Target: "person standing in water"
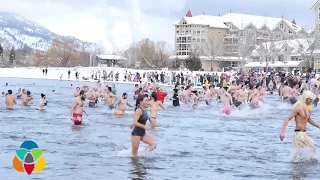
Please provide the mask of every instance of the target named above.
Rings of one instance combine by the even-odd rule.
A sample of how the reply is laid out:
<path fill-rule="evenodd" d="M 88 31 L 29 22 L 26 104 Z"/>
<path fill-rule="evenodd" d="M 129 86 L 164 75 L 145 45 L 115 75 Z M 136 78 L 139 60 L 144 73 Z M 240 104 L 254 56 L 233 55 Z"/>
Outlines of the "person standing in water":
<path fill-rule="evenodd" d="M 117 101 L 118 102 L 114 104 L 115 108 L 117 105 L 117 109 L 115 113 L 117 115 L 123 115 L 127 107 L 127 106 L 132 107 L 128 102 L 127 104 L 127 93 L 123 93 L 121 98 Z"/>
<path fill-rule="evenodd" d="M 114 107 L 113 102 L 113 98 L 116 98 L 114 94 L 112 93 L 112 89 L 111 87 L 107 87 L 106 93 L 104 97 L 104 99 L 108 106 L 111 111 Z"/>
<path fill-rule="evenodd" d="M 180 106 L 179 100 L 179 96 L 178 91 L 179 91 L 177 87 L 177 85 L 173 90 L 173 106 L 176 107 Z"/>
<path fill-rule="evenodd" d="M 229 87 L 223 87 L 224 99 L 223 97 L 224 101 L 224 105 L 221 111 L 221 112 L 226 114 L 229 115 L 231 114 L 231 108 L 232 100 L 232 96 L 227 92 L 228 88 Z"/>
<path fill-rule="evenodd" d="M 16 97 L 12 95 L 12 90 L 8 90 L 8 93 L 5 97 L 5 99 L 6 109 L 11 110 L 15 109 L 14 108 L 15 103 L 16 105 Z"/>
<path fill-rule="evenodd" d="M 165 109 L 161 101 L 158 101 L 157 97 L 156 92 L 152 92 L 150 101 L 149 102 L 150 109 L 151 113 L 151 115 L 149 119 L 150 122 L 153 128 L 154 127 L 156 126 L 156 118 L 158 109 L 160 106 L 163 110 Z"/>
<path fill-rule="evenodd" d="M 74 124 L 78 125 L 82 124 L 83 119 L 82 118 L 82 114 L 85 113 L 88 117 L 88 115 L 84 109 L 84 102 L 86 98 L 85 96 L 85 92 L 86 91 L 82 90 L 79 92 L 79 96 L 76 97 L 73 101 L 71 107 L 71 120 L 73 120 Z"/>
<path fill-rule="evenodd" d="M 148 106 L 148 98 L 147 94 L 142 96 L 138 96 L 136 102 L 136 107 L 133 122 L 134 128 L 131 134 L 132 142 L 132 151 L 131 153 L 133 157 L 137 156 L 140 142 L 141 141 L 149 145 L 145 150 L 146 151 L 151 151 L 155 149 L 157 145 L 150 135 L 146 134 L 146 130 L 151 129 L 145 125 L 148 120 L 148 115 L 146 110 Z"/>
<path fill-rule="evenodd" d="M 312 109 L 312 102 L 315 98 L 315 94 L 308 90 L 305 90 L 303 93 L 299 102 L 285 120 L 280 134 L 280 139 L 282 142 L 285 137 L 286 128 L 288 125 L 289 121 L 293 118 L 295 118 L 295 124 L 296 122 L 294 141 L 293 141 L 295 148 L 307 150 L 309 148 L 313 154 L 311 155 L 313 155 L 311 159 L 313 161 L 317 161 L 315 157 L 316 147 L 312 139 L 306 134 L 306 129 L 308 121 L 311 125 L 312 125 L 318 128 L 320 128 L 320 127 L 316 122 L 311 119 L 310 113 L 308 109 L 309 109 L 310 106 Z"/>
<path fill-rule="evenodd" d="M 193 104 L 192 108 L 193 106 L 193 110 L 197 110 L 198 108 L 198 104 L 199 98 L 198 97 L 198 93 L 195 89 L 193 92 L 192 90 L 193 98 L 193 102 L 194 100 Z"/>
<path fill-rule="evenodd" d="M 39 103 L 38 108 L 37 110 L 41 111 L 44 110 L 44 106 L 47 106 L 46 96 L 42 93 L 41 94 L 41 98 Z"/>

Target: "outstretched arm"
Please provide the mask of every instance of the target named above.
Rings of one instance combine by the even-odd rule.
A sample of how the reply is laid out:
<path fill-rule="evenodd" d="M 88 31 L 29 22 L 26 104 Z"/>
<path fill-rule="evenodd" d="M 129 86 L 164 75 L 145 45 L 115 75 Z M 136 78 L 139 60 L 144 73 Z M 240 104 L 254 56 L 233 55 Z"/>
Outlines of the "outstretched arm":
<path fill-rule="evenodd" d="M 320 130 L 320 127 L 315 121 L 311 119 L 311 116 L 308 121 L 309 123 L 315 127 L 319 128 Z"/>
<path fill-rule="evenodd" d="M 283 140 L 285 136 L 285 132 L 288 124 L 290 120 L 298 115 L 300 110 L 302 109 L 298 107 L 295 107 L 289 115 L 285 120 L 283 124 L 282 130 L 281 131 L 280 138 L 281 142 Z"/>

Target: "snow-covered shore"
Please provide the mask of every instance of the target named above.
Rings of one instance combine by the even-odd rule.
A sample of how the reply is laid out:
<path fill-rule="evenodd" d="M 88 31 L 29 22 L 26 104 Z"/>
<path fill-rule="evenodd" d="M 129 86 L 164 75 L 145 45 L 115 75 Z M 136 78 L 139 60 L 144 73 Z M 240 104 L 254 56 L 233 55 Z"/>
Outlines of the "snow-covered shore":
<path fill-rule="evenodd" d="M 80 72 L 79 81 L 98 81 L 96 80 L 83 80 L 82 77 L 91 78 L 92 74 L 98 71 L 106 70 L 108 75 L 112 70 L 114 74 L 118 72 L 119 74 L 119 81 L 115 82 L 115 79 L 108 82 L 121 83 L 130 84 L 134 84 L 137 82 L 128 82 L 123 81 L 124 77 L 125 71 L 133 73 L 139 72 L 141 75 L 145 72 L 156 72 L 153 70 L 140 70 L 120 68 L 104 67 L 75 67 L 69 68 L 65 67 L 57 68 L 47 68 L 48 72 L 45 77 L 42 72 L 43 68 L 39 67 L 28 67 L 24 68 L 0 68 L 0 78 L 17 78 L 40 79 L 63 80 L 76 81 L 75 72 Z M 68 73 L 69 69 L 71 71 L 70 80 L 68 77 Z M 169 86 L 172 84 L 160 84 L 165 86 Z M 192 75 L 198 74 L 199 72 L 194 72 L 193 71 Z M 171 71 L 165 72 L 171 74 Z M 158 71 L 159 74 L 162 71 Z M 187 73 L 185 70 L 183 73 Z M 201 73 L 206 73 L 204 72 L 200 72 Z M 178 73 L 179 71 L 175 71 Z M 101 76 L 102 78 L 102 71 Z"/>

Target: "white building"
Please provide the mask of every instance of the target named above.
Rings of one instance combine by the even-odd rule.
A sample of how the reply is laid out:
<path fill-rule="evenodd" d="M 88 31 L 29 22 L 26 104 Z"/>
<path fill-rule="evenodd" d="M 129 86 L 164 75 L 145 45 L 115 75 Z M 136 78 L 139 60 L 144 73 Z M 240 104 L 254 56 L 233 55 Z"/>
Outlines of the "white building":
<path fill-rule="evenodd" d="M 182 56 L 187 56 L 195 52 L 199 54 L 202 58 L 203 69 L 207 71 L 211 70 L 218 71 L 225 67 L 239 67 L 240 63 L 239 62 L 248 58 L 252 50 L 257 45 L 270 40 L 293 39 L 308 34 L 307 31 L 296 25 L 294 19 L 292 22 L 283 18 L 277 18 L 243 14 L 233 13 L 229 13 L 223 16 L 214 16 L 204 15 L 192 16 L 190 9 L 185 16 L 175 23 L 175 40 L 174 45 L 175 55 L 170 58 L 185 58 Z"/>

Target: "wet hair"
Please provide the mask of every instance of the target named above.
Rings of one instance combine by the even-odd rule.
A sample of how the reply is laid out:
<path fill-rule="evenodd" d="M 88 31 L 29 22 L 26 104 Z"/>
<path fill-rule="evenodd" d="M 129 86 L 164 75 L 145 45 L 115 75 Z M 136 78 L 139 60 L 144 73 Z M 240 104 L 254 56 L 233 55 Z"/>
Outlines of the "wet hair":
<path fill-rule="evenodd" d="M 27 91 L 27 95 L 30 95 L 32 93 L 29 91 Z"/>
<path fill-rule="evenodd" d="M 127 93 L 123 93 L 122 96 L 127 96 Z"/>
<path fill-rule="evenodd" d="M 8 90 L 8 94 L 12 94 L 12 90 Z"/>
<path fill-rule="evenodd" d="M 151 97 L 155 100 L 153 101 L 157 101 L 158 100 L 156 94 L 156 92 L 152 92 L 151 95 Z"/>
<path fill-rule="evenodd" d="M 41 98 L 44 98 L 45 96 L 45 94 L 41 93 Z"/>
<path fill-rule="evenodd" d="M 111 86 L 110 88 L 109 86 L 108 89 L 111 93 L 112 89 Z"/>
<path fill-rule="evenodd" d="M 81 90 L 79 94 L 80 95 L 84 95 L 85 94 L 85 90 Z"/>
<path fill-rule="evenodd" d="M 222 87 L 226 90 L 224 91 L 228 91 L 228 87 Z"/>
<path fill-rule="evenodd" d="M 139 108 L 140 104 L 146 96 L 147 97 L 149 96 L 146 94 L 142 95 L 141 95 L 137 97 L 136 102 L 136 106 L 135 104 L 136 108 L 135 106 L 135 111 Z"/>

